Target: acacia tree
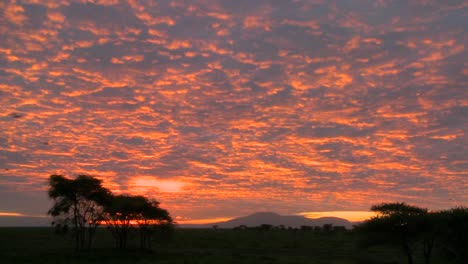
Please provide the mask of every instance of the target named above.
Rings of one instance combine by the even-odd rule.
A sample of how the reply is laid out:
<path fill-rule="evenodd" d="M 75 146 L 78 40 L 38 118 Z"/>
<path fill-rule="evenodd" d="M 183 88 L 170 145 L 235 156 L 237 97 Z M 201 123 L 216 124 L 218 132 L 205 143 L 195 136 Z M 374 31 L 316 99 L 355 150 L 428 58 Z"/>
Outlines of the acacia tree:
<path fill-rule="evenodd" d="M 151 249 L 151 238 L 156 228 L 167 227 L 172 226 L 172 220 L 168 212 L 160 207 L 158 202 L 149 200 L 143 196 L 117 195 L 112 198 L 111 202 L 106 209 L 106 222 L 116 242 L 116 247 L 121 248 L 126 248 L 128 240 L 131 230 L 137 227 L 139 228 L 140 240 L 140 246 L 145 249 Z"/>
<path fill-rule="evenodd" d="M 159 207 L 159 202 L 153 200 L 151 201 L 145 198 L 146 200 L 142 209 L 141 215 L 139 215 L 139 219 L 136 220 L 139 227 L 140 235 L 140 247 L 143 249 L 152 249 L 152 239 L 154 235 L 155 235 L 157 231 L 159 236 L 163 236 L 166 240 L 171 231 L 173 226 L 173 221 L 168 212 L 168 211 Z"/>
<path fill-rule="evenodd" d="M 103 219 L 104 207 L 109 201 L 111 194 L 109 190 L 102 186 L 102 181 L 91 176 L 85 175 L 79 175 L 74 179 L 70 179 L 63 176 L 54 174 L 49 177 L 49 185 L 48 196 L 55 201 L 48 214 L 53 216 L 54 220 L 52 224 L 57 228 L 66 228 L 71 224 L 75 240 L 75 249 L 79 251 L 85 248 L 85 244 L 90 249 L 93 236 L 97 227 Z"/>
<path fill-rule="evenodd" d="M 105 220 L 107 225 L 111 232 L 116 242 L 116 247 L 121 249 L 126 248 L 129 234 L 130 230 L 132 227 L 132 222 L 136 218 L 138 213 L 141 211 L 142 203 L 144 201 L 144 197 L 139 196 L 117 195 L 112 197 L 111 203 L 105 208 L 106 216 Z"/>
<path fill-rule="evenodd" d="M 394 242 L 400 244 L 409 264 L 413 264 L 413 248 L 414 244 L 426 230 L 425 220 L 428 213 L 426 209 L 401 203 L 382 203 L 371 207 L 371 210 L 378 213 L 378 216 L 372 218 L 364 222 L 359 228 L 367 237 L 380 238 L 379 242 Z M 380 240 L 383 236 L 386 240 Z M 372 236 L 373 234 L 377 236 Z"/>
<path fill-rule="evenodd" d="M 439 233 L 439 244 L 441 248 L 445 251 L 447 255 L 457 263 L 468 263 L 468 207 L 457 207 L 451 209 L 438 212 L 438 224 L 440 232 Z"/>

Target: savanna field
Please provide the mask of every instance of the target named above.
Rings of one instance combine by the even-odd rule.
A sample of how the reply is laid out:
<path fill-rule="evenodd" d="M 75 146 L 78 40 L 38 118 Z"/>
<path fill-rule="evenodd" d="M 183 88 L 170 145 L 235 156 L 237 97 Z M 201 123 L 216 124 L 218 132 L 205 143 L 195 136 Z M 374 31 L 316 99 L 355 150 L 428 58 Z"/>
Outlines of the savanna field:
<path fill-rule="evenodd" d="M 113 238 L 106 228 L 99 228 L 92 248 L 79 253 L 75 253 L 73 236 L 56 234 L 52 228 L 25 228 L 0 228 L 0 251 L 1 263 L 44 263 L 51 264 L 68 263 L 72 264 L 89 263 L 159 263 L 170 264 L 247 263 L 312 263 L 349 264 L 353 263 L 368 264 L 386 263 L 390 264 L 407 263 L 399 248 L 390 245 L 368 246 L 363 247 L 358 233 L 353 231 L 315 232 L 311 230 L 283 230 L 275 229 L 271 230 L 197 229 L 176 228 L 172 236 L 169 240 L 156 239 L 150 251 L 139 249 L 139 243 L 137 233 L 132 234 L 129 241 L 128 248 L 124 250 L 116 249 Z M 424 263 L 421 252 L 423 248 L 416 248 L 415 257 L 415 263 Z M 440 256 L 435 256 L 431 260 L 432 264 L 451 263 Z"/>

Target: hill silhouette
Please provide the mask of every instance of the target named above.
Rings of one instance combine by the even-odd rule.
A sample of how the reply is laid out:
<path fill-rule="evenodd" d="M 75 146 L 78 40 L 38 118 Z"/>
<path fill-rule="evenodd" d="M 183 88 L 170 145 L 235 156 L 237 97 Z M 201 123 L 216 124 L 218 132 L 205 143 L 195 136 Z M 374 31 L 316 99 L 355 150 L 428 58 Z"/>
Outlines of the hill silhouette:
<path fill-rule="evenodd" d="M 331 217 L 324 217 L 313 219 L 307 218 L 303 216 L 292 215 L 288 215 L 284 216 L 273 212 L 258 212 L 247 216 L 235 218 L 227 221 L 208 224 L 198 225 L 186 225 L 182 224 L 181 227 L 191 227 L 195 228 L 200 227 L 210 227 L 216 225 L 221 228 L 232 228 L 237 227 L 243 225 L 250 227 L 259 226 L 263 224 L 268 224 L 276 226 L 283 225 L 287 227 L 291 227 L 296 228 L 303 226 L 322 226 L 325 224 L 331 224 L 334 226 L 344 226 L 349 229 L 355 224 L 343 218 Z"/>

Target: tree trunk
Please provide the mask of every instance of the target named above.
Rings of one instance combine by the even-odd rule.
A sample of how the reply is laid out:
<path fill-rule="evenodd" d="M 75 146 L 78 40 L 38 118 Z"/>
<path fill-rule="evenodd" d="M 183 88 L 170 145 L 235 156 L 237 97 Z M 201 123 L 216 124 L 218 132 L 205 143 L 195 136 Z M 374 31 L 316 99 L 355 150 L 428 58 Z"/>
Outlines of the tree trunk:
<path fill-rule="evenodd" d="M 148 226 L 147 225 L 143 225 L 139 227 L 140 235 L 140 247 L 143 249 L 150 249 L 150 247 L 148 245 L 150 244 L 151 234 Z"/>
<path fill-rule="evenodd" d="M 140 247 L 141 249 L 145 249 L 146 245 L 146 238 L 145 233 L 143 229 L 144 229 L 144 227 L 140 227 Z"/>
<path fill-rule="evenodd" d="M 127 244 L 128 235 L 127 231 L 128 231 L 127 227 L 123 226 L 125 227 L 122 227 L 121 238 L 121 248 L 124 249 L 126 248 Z"/>
<path fill-rule="evenodd" d="M 150 236 L 152 235 L 148 236 L 147 241 L 147 246 L 148 250 L 152 250 L 152 236 Z"/>
<path fill-rule="evenodd" d="M 425 264 L 430 264 L 430 259 L 434 243 L 435 238 L 434 236 L 428 239 L 424 239 L 424 244 L 423 250 L 424 252 Z"/>
<path fill-rule="evenodd" d="M 406 241 L 405 243 L 404 241 L 403 249 L 407 257 L 408 264 L 413 264 L 413 258 L 411 249 Z"/>
<path fill-rule="evenodd" d="M 75 249 L 76 251 L 80 251 L 80 233 L 78 225 L 78 215 L 77 200 L 75 199 L 73 203 L 74 203 L 73 210 L 73 215 L 75 239 Z"/>
<path fill-rule="evenodd" d="M 86 235 L 86 228 L 81 220 L 80 224 L 80 228 L 79 226 L 80 232 L 80 248 L 82 251 L 85 247 Z"/>
<path fill-rule="evenodd" d="M 88 229 L 88 235 L 87 248 L 90 249 L 91 249 L 92 244 L 92 240 L 94 235 L 97 228 L 97 226 L 89 226 Z"/>

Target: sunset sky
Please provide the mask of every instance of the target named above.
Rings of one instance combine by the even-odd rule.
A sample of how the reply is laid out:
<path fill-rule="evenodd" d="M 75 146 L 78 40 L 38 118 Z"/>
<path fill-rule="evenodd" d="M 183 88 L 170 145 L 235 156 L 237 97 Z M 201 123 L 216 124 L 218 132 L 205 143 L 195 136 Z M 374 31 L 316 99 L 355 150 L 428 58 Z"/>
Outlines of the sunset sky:
<path fill-rule="evenodd" d="M 0 215 L 45 215 L 51 204 L 47 197 L 47 177 L 56 173 L 72 177 L 82 173 L 96 176 L 115 193 L 144 194 L 156 199 L 180 222 L 204 219 L 225 219 L 260 211 L 323 217 L 323 212 L 352 218 L 348 211 L 368 211 L 371 205 L 381 202 L 400 201 L 432 209 L 443 209 L 468 204 L 468 56 L 465 46 L 468 42 L 468 2 L 463 0 L 218 0 L 105 1 L 13 0 L 0 3 Z"/>

